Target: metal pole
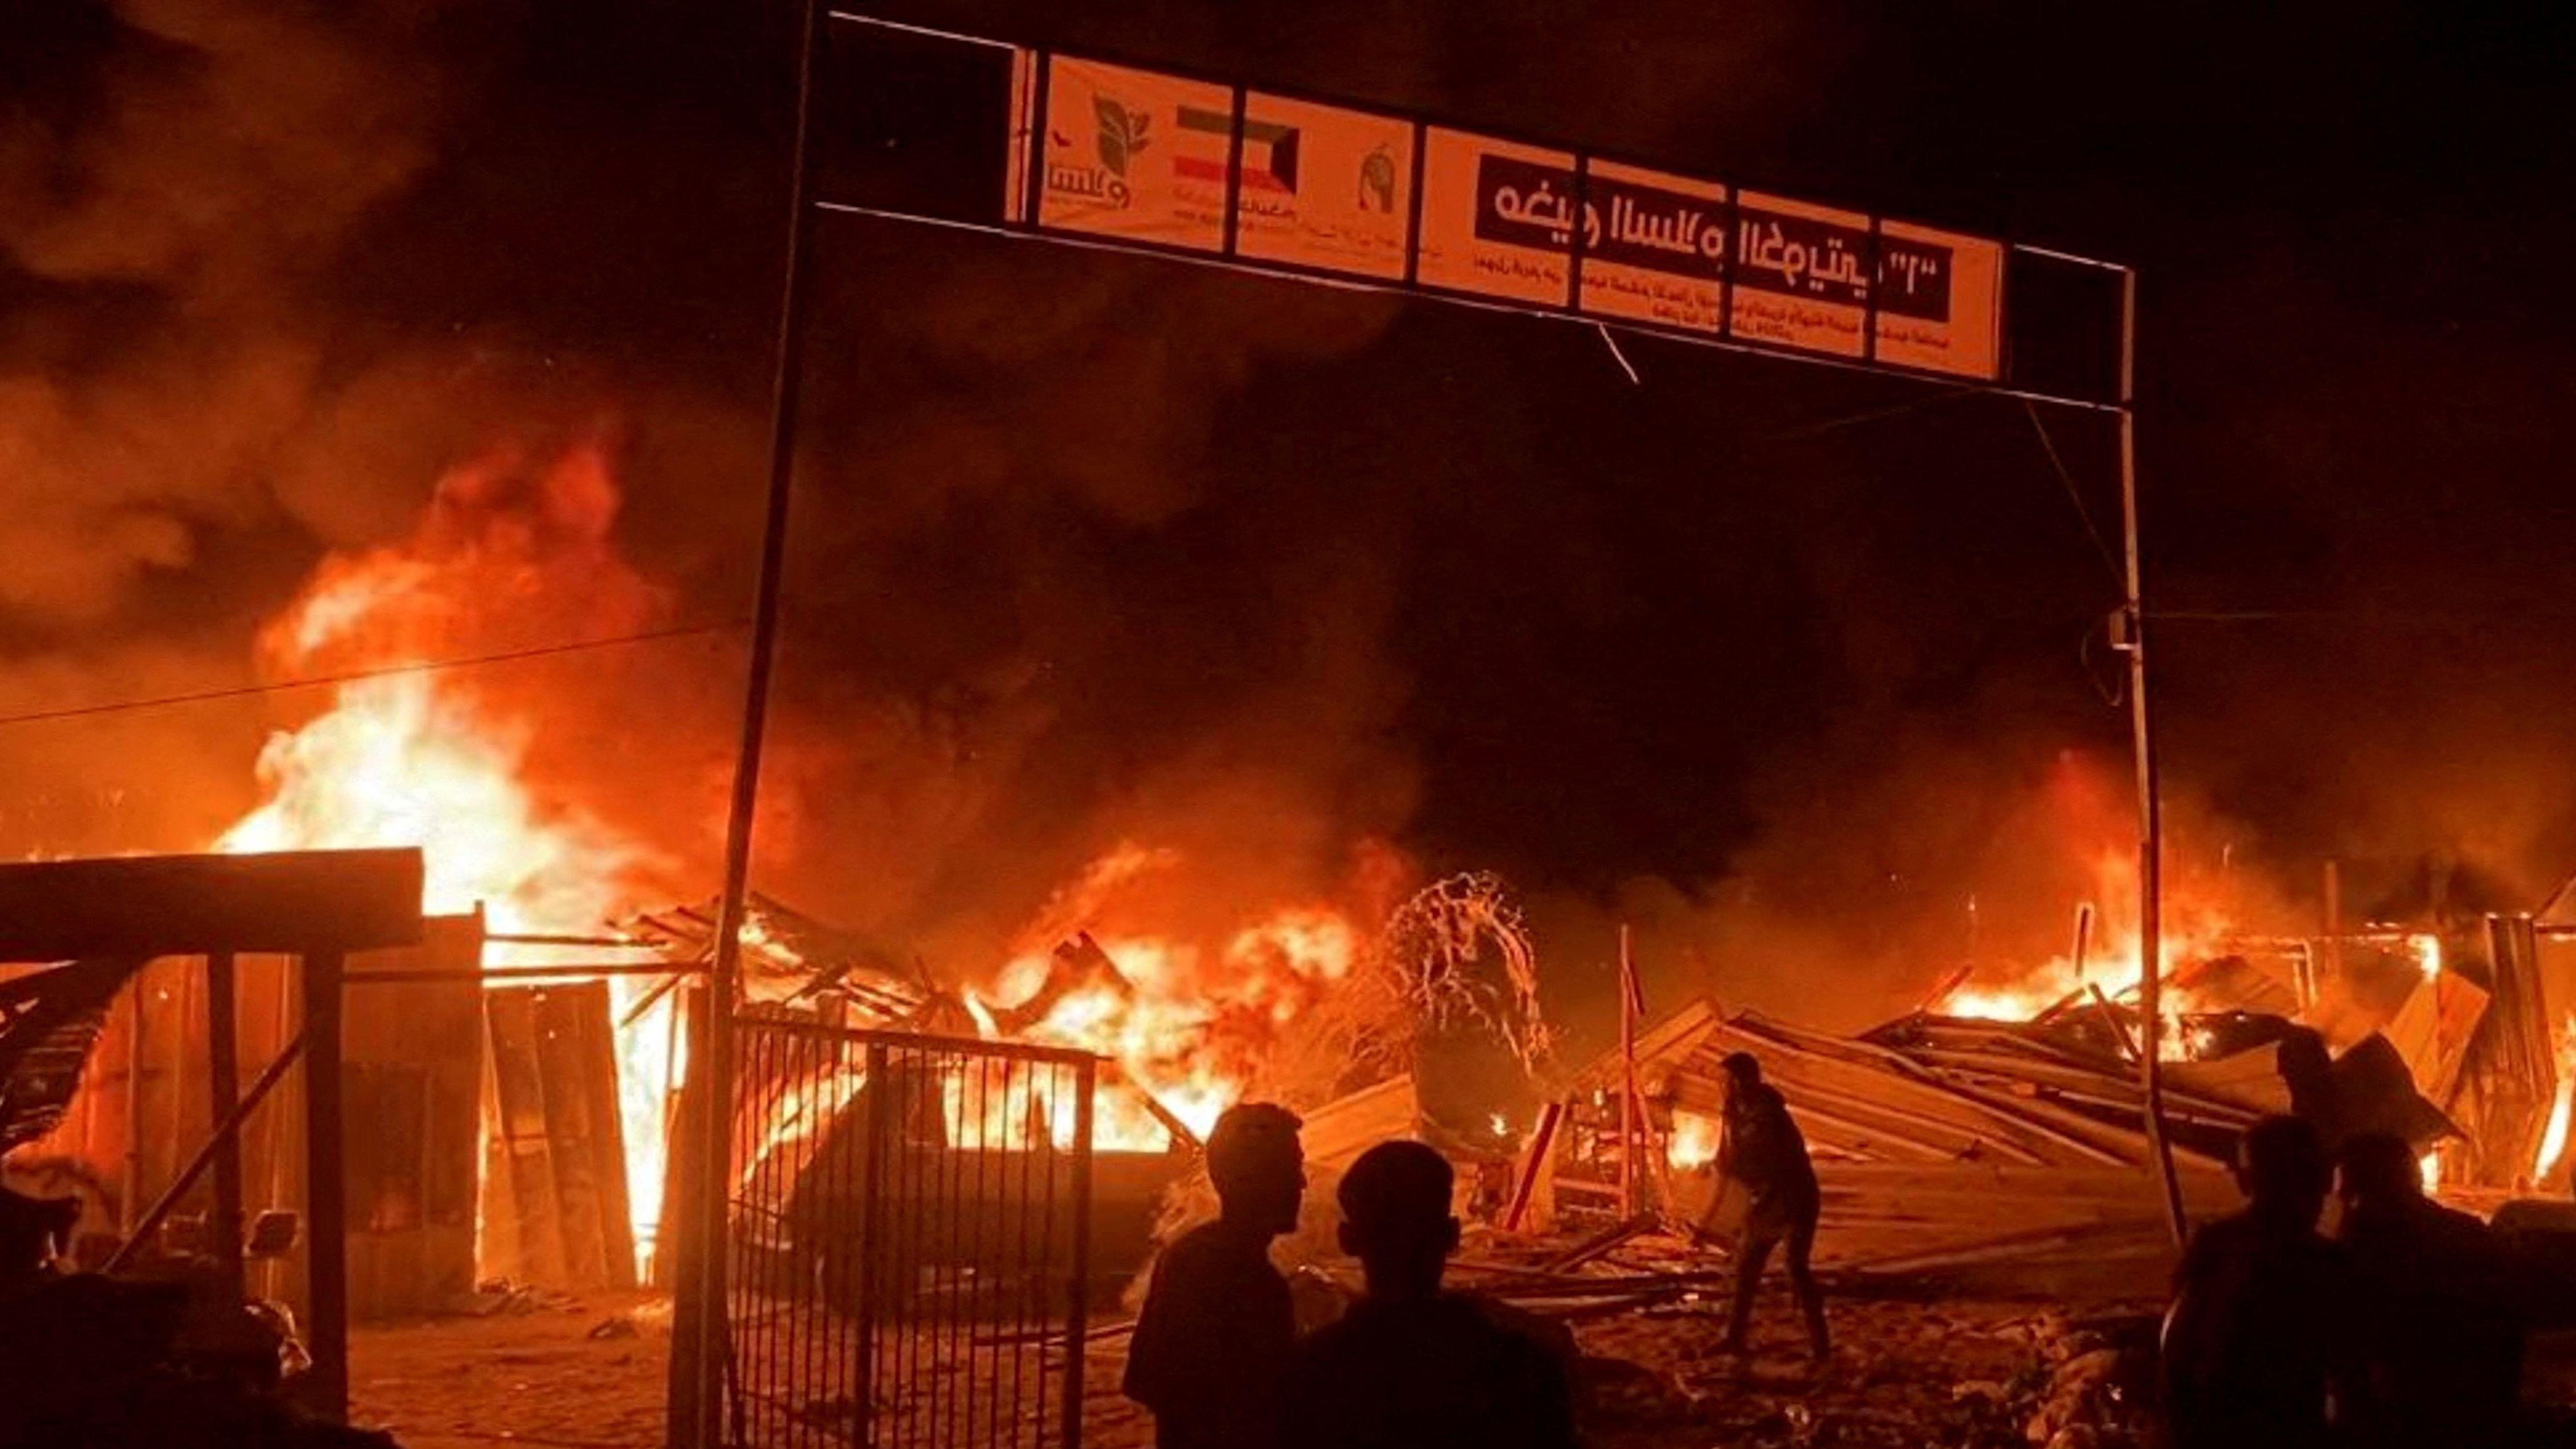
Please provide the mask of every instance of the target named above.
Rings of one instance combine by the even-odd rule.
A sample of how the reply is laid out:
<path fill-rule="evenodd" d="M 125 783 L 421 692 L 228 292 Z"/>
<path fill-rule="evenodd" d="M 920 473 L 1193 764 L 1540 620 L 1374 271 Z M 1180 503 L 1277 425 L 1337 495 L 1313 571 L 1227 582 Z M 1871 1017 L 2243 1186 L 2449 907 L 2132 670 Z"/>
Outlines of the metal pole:
<path fill-rule="evenodd" d="M 1075 1064 L 1076 1098 L 1070 1166 L 1070 1253 L 1067 1294 L 1066 1360 L 1059 1441 L 1068 1449 L 1079 1449 L 1082 1434 L 1090 1284 L 1089 1269 L 1092 1205 L 1092 1174 L 1095 1121 L 1096 1061 L 1086 1060 Z"/>
<path fill-rule="evenodd" d="M 243 1243 L 242 1161 L 237 1123 L 231 1132 L 221 1127 L 231 1117 L 240 1097 L 238 1053 L 239 1047 L 235 956 L 229 952 L 216 952 L 207 958 L 207 1003 L 210 1110 L 221 1145 L 213 1162 L 214 1204 L 210 1229 L 212 1252 L 231 1289 L 238 1295 L 244 1288 Z"/>
<path fill-rule="evenodd" d="M 304 958 L 305 1050 L 304 1055 L 307 1181 L 307 1269 L 312 1366 L 307 1377 L 307 1407 L 339 1424 L 348 1421 L 346 1194 L 342 1094 L 342 955 L 335 950 Z"/>
<path fill-rule="evenodd" d="M 727 1296 L 721 1246 L 726 1228 L 730 1154 L 732 1025 L 766 714 L 775 660 L 810 282 L 807 260 L 814 217 L 809 201 L 815 163 L 812 130 L 814 93 L 827 13 L 821 0 L 802 0 L 789 215 L 774 373 L 765 528 L 758 568 L 753 632 L 745 682 L 745 706 L 727 827 L 724 875 L 711 975 L 690 1069 L 702 1084 L 698 1150 L 704 1155 L 693 1225 L 699 1240 L 681 1249 L 697 1261 L 688 1334 L 674 1333 L 675 1381 L 685 1355 L 692 1392 L 673 1403 L 669 1438 L 675 1449 L 717 1443 Z"/>
<path fill-rule="evenodd" d="M 142 1208 L 144 1112 L 142 1091 L 149 967 L 136 973 L 127 989 L 132 1007 L 129 1024 L 125 1070 L 125 1116 L 126 1144 L 119 1208 L 119 1227 L 122 1234 L 130 1237 Z"/>
<path fill-rule="evenodd" d="M 2136 272 L 2122 269 L 2119 446 L 2126 574 L 2126 620 L 2133 747 L 2139 799 L 2139 870 L 2142 1042 L 2140 1056 L 2149 1154 L 2171 1231 L 2178 1244 L 2189 1231 L 2164 1123 L 2161 1054 L 2161 803 L 2147 683 L 2147 650 L 2135 448 Z"/>
<path fill-rule="evenodd" d="M 1637 1147 L 1637 1124 L 1635 1116 L 1637 1098 L 1634 1049 L 1635 1019 L 1631 929 L 1623 923 L 1619 932 L 1618 980 L 1620 1049 L 1623 1071 L 1620 1089 L 1619 1123 L 1621 1143 L 1619 1188 L 1621 1220 L 1632 1219 L 1636 1213 L 1635 1162 Z"/>

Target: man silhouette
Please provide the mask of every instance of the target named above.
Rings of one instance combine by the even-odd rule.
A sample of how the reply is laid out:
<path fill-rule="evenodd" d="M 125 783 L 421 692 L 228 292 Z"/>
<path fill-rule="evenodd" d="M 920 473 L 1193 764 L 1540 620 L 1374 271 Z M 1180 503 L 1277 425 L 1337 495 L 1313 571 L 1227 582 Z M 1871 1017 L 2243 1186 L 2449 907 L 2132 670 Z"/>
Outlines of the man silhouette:
<path fill-rule="evenodd" d="M 1750 1199 L 1736 1249 L 1736 1275 L 1726 1352 L 1743 1353 L 1748 1345 L 1752 1310 L 1761 1277 L 1774 1248 L 1785 1243 L 1787 1271 L 1807 1328 L 1811 1356 L 1820 1363 L 1830 1355 L 1830 1345 L 1822 1298 L 1811 1272 L 1811 1256 L 1821 1209 L 1820 1189 L 1804 1140 L 1780 1093 L 1762 1080 L 1759 1061 L 1748 1053 L 1736 1052 L 1725 1058 L 1724 1132 L 1718 1166 L 1721 1177 L 1742 1185 Z"/>
<path fill-rule="evenodd" d="M 1458 1242 L 1459 1224 L 1450 1211 L 1455 1175 L 1446 1160 L 1422 1142 L 1394 1141 L 1373 1146 L 1355 1162 L 1338 1187 L 1342 1246 L 1361 1260 L 1367 1292 L 1345 1317 L 1298 1346 L 1287 1389 L 1286 1443 L 1290 1449 L 1572 1449 L 1575 1441 L 1568 1378 L 1555 1357 L 1535 1339 L 1506 1328 L 1477 1301 L 1440 1290 L 1446 1259 Z"/>
<path fill-rule="evenodd" d="M 2342 1162 L 2340 1239 L 2350 1258 L 2357 1302 L 2355 1359 L 2359 1371 L 2350 1396 L 2359 1443 L 2392 1446 L 2449 1443 L 2478 1446 L 2502 1443 L 2510 1432 L 2518 1396 L 2523 1343 L 2516 1278 L 2506 1254 L 2480 1219 L 2427 1200 L 2411 1148 L 2394 1134 L 2370 1132 L 2349 1142 Z"/>
<path fill-rule="evenodd" d="M 2177 1272 L 2177 1292 L 2164 1324 L 2163 1357 L 2175 1449 L 2308 1449 L 2328 1442 L 2330 1392 L 2345 1379 L 2350 1301 L 2346 1258 L 2315 1229 L 2329 1188 L 2331 1169 L 2315 1125 L 2299 1118 L 2275 1116 L 2257 1123 L 2243 1143 L 2237 1180 L 2251 1201 L 2245 1211 L 2206 1225 L 2193 1236 Z"/>
<path fill-rule="evenodd" d="M 1220 1217 L 1177 1238 L 1157 1259 L 1132 1341 L 1122 1389 L 1155 1415 L 1157 1449 L 1270 1449 L 1277 1443 L 1281 1384 L 1294 1340 L 1293 1308 L 1287 1283 L 1268 1258 L 1271 1239 L 1296 1229 L 1305 1183 L 1298 1117 L 1275 1104 L 1242 1104 L 1222 1114 L 1206 1142 L 1207 1172 L 1221 1202 Z"/>

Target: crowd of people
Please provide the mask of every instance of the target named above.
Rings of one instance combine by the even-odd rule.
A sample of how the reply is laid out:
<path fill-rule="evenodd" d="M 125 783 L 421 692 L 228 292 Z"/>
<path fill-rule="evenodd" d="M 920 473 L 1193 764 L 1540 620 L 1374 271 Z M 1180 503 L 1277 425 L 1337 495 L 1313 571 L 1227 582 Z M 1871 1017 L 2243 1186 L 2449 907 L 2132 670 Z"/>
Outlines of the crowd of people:
<path fill-rule="evenodd" d="M 1442 1289 L 1445 1264 L 1459 1242 L 1450 1164 L 1418 1141 L 1383 1142 L 1361 1155 L 1337 1184 L 1341 1246 L 1361 1263 L 1366 1291 L 1339 1320 L 1300 1339 L 1288 1284 L 1269 1259 L 1272 1241 L 1296 1229 L 1306 1184 L 1297 1117 L 1274 1104 L 1232 1108 L 1209 1137 L 1207 1161 L 1221 1216 L 1175 1240 L 1158 1260 L 1135 1332 L 1124 1388 L 1154 1414 L 1159 1449 L 1563 1449 L 1576 1443 L 1571 1352 L 1496 1304 Z M 2246 1135 L 2238 1175 L 2248 1206 L 2197 1231 L 2184 1253 L 2161 1339 L 2165 1419 L 2173 1449 L 2364 1449 L 2508 1443 L 2516 1405 L 2527 1288 L 2485 1224 L 2426 1197 L 2409 1144 L 2393 1134 L 2366 1131 L 2332 1147 L 2311 1120 L 2287 1115 L 2263 1120 Z M 1742 1198 L 1727 1349 L 1744 1352 L 1761 1275 L 1780 1249 L 1816 1362 L 1831 1353 L 1824 1302 L 1809 1266 L 1822 1204 L 1816 1174 L 1787 1104 L 1748 1054 L 1728 1058 L 1720 1181 Z M 2331 1196 L 2341 1202 L 2334 1236 L 2319 1228 Z"/>
<path fill-rule="evenodd" d="M 2510 1442 L 2531 1284 L 2484 1222 L 2427 1198 L 2410 1145 L 2390 1133 L 2361 1133 L 2334 1150 L 2311 1120 L 2282 1115 L 2260 1122 L 2245 1138 L 2238 1175 L 2248 1206 L 2197 1231 L 2184 1254 L 2162 1338 L 2166 1409 L 2176 1449 L 2235 1449 L 2239 1446 L 2487 1446 Z M 2340 1220 L 2332 1238 L 2319 1228 L 2330 1196 L 2340 1197 Z"/>

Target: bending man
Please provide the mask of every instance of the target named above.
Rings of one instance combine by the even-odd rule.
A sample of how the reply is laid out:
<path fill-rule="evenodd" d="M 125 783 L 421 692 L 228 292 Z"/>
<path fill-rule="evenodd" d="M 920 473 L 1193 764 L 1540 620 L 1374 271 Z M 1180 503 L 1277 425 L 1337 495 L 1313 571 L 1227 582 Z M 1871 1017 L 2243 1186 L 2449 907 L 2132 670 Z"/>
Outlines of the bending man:
<path fill-rule="evenodd" d="M 1741 1185 L 1750 1200 L 1736 1248 L 1736 1279 L 1726 1351 L 1740 1354 L 1747 1350 L 1753 1303 L 1761 1277 L 1775 1248 L 1785 1243 L 1787 1271 L 1806 1324 L 1812 1358 L 1821 1363 L 1830 1355 L 1830 1345 L 1822 1298 L 1811 1272 L 1811 1256 L 1821 1210 L 1820 1188 L 1803 1137 L 1779 1092 L 1763 1081 L 1757 1058 L 1739 1051 L 1725 1058 L 1724 1136 L 1718 1165 L 1721 1177 Z"/>

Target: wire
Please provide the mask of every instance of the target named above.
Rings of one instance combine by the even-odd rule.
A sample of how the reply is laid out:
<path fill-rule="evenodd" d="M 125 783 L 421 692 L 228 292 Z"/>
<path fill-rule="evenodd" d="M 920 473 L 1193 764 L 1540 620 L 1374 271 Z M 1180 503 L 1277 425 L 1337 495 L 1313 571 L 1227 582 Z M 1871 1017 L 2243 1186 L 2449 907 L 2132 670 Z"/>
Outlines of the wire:
<path fill-rule="evenodd" d="M 2125 576 L 2121 566 L 2093 519 L 2070 472 L 2064 463 L 2034 404 L 2023 398 L 2023 406 L 2045 455 L 2103 562 L 2115 586 L 2125 588 Z"/>
<path fill-rule="evenodd" d="M 485 655 L 415 663 L 327 676 L 318 676 L 190 693 L 0 716 L 0 727 L 216 701 L 359 682 L 411 674 L 430 673 L 679 638 L 742 630 L 748 622 L 737 620 L 562 643 Z"/>
<path fill-rule="evenodd" d="M 1767 443 L 1796 440 L 1819 435 L 1848 427 L 1901 415 L 1954 399 L 1982 395 L 1983 389 L 1972 387 L 1957 387 L 1887 406 L 1829 418 L 1820 422 L 1769 435 L 1762 440 Z"/>

